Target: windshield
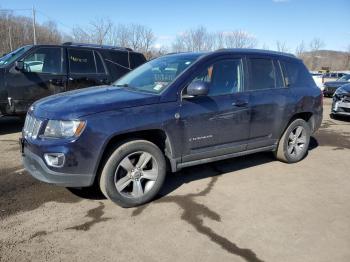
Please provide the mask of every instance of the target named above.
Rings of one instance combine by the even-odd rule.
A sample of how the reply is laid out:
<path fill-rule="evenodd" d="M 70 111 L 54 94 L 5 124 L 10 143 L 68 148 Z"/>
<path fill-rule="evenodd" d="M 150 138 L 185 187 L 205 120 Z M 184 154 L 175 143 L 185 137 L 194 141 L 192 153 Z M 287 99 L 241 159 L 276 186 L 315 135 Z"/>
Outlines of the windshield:
<path fill-rule="evenodd" d="M 6 65 L 11 63 L 15 61 L 23 54 L 29 50 L 32 46 L 28 45 L 29 46 L 24 46 L 17 49 L 7 54 L 0 58 L 0 68 L 5 67 Z"/>
<path fill-rule="evenodd" d="M 183 54 L 179 55 L 174 55 L 164 56 L 148 62 L 142 65 L 115 82 L 113 85 L 118 86 L 124 87 L 124 88 L 138 91 L 158 94 L 164 90 L 174 81 L 177 76 L 181 73 L 200 57 L 200 54 Z"/>
<path fill-rule="evenodd" d="M 349 75 L 345 75 L 338 79 L 337 81 L 349 81 L 350 79 L 350 73 Z"/>

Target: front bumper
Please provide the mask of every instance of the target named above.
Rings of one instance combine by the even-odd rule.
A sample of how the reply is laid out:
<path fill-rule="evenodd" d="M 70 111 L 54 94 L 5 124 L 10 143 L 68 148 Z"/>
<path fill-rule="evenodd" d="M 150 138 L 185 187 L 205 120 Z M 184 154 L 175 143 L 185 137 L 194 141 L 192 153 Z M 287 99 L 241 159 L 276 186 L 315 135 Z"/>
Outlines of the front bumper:
<path fill-rule="evenodd" d="M 25 170 L 29 172 L 33 177 L 43 182 L 54 184 L 61 186 L 70 187 L 83 187 L 90 186 L 93 182 L 94 177 L 93 174 L 75 174 L 63 173 L 50 170 L 46 165 L 42 158 L 32 152 L 24 146 L 22 156 L 22 160 Z"/>
<path fill-rule="evenodd" d="M 345 115 L 350 116 L 350 101 L 341 100 L 337 100 L 333 99 L 332 108 L 332 114 L 339 115 Z"/>

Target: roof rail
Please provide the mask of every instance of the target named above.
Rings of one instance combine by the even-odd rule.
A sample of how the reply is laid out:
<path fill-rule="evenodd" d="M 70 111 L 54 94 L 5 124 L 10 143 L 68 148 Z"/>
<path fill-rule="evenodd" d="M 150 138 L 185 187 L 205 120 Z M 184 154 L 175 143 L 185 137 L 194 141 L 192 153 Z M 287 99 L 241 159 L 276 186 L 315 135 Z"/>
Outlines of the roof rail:
<path fill-rule="evenodd" d="M 222 48 L 217 50 L 213 51 L 215 52 L 230 51 L 246 52 L 253 53 L 273 54 L 278 55 L 282 55 L 294 58 L 296 58 L 297 57 L 293 54 L 284 52 L 269 50 L 260 49 L 248 48 Z"/>
<path fill-rule="evenodd" d="M 86 47 L 100 48 L 111 49 L 119 50 L 130 51 L 134 51 L 130 48 L 122 47 L 107 45 L 92 44 L 88 43 L 80 43 L 70 42 L 66 42 L 61 45 L 71 46 Z"/>

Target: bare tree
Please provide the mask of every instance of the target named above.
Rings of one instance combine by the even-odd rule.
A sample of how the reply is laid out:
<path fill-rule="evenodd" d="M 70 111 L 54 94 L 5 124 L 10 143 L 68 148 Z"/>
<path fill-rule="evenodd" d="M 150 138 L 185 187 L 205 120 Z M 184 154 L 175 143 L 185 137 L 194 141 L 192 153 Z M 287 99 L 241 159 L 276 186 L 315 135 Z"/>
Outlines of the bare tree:
<path fill-rule="evenodd" d="M 90 22 L 90 26 L 91 30 L 90 31 L 94 42 L 101 45 L 106 43 L 107 39 L 107 36 L 111 33 L 113 25 L 113 24 L 110 19 L 107 19 L 99 18 Z"/>
<path fill-rule="evenodd" d="M 313 38 L 315 39 L 311 40 L 310 44 L 309 44 L 311 52 L 312 51 L 317 51 L 324 47 L 325 45 L 323 41 L 319 38 Z"/>
<path fill-rule="evenodd" d="M 276 42 L 276 50 L 279 52 L 289 52 L 289 51 L 288 47 L 287 47 L 285 42 L 277 41 Z"/>
<path fill-rule="evenodd" d="M 313 38 L 315 39 L 311 40 L 310 45 L 309 43 L 311 54 L 311 62 L 310 64 L 311 70 L 315 70 L 319 68 L 320 61 L 319 61 L 321 57 L 318 53 L 319 50 L 325 46 L 324 42 L 319 38 Z"/>
<path fill-rule="evenodd" d="M 91 21 L 89 26 L 86 28 L 79 27 L 75 27 L 72 32 L 73 37 L 74 41 L 101 44 L 107 44 L 130 48 L 136 51 L 141 52 L 147 57 L 145 58 L 151 58 L 152 56 L 153 45 L 156 39 L 152 29 L 140 24 L 120 24 L 116 26 L 108 19 L 98 19 Z"/>
<path fill-rule="evenodd" d="M 112 34 L 113 24 L 107 17 L 107 19 L 101 18 L 97 18 L 94 20 L 90 21 L 89 25 L 86 27 L 75 26 L 72 31 L 72 33 L 74 41 L 78 42 L 89 43 L 95 43 L 101 45 L 106 44 L 110 38 L 110 34 Z"/>
<path fill-rule="evenodd" d="M 265 43 L 262 45 L 262 49 L 266 50 L 270 50 L 269 46 Z"/>
<path fill-rule="evenodd" d="M 154 43 L 156 39 L 152 29 L 140 24 L 121 24 L 113 29 L 112 44 L 120 46 L 132 48 L 133 50 L 141 52 L 145 54 L 147 58 L 150 58 Z"/>
<path fill-rule="evenodd" d="M 304 41 L 301 41 L 297 46 L 295 52 L 296 55 L 300 58 L 302 58 L 304 53 L 306 52 L 306 47 Z"/>
<path fill-rule="evenodd" d="M 241 30 L 235 30 L 237 31 L 226 32 L 224 33 L 225 39 L 225 43 L 227 48 L 253 48 L 257 46 L 257 39 L 253 36 L 246 32 Z"/>
<path fill-rule="evenodd" d="M 218 49 L 225 48 L 254 48 L 257 44 L 257 40 L 255 37 L 244 31 L 238 30 L 227 32 L 220 32 L 212 33 L 207 31 L 205 27 L 201 26 L 200 27 L 186 31 L 176 37 L 172 45 L 173 51 L 205 51 Z"/>
<path fill-rule="evenodd" d="M 33 40 L 32 19 L 24 16 L 14 15 L 13 12 L 6 12 L 2 11 L 0 14 L 0 39 L 3 41 L 0 41 L 0 55 L 7 53 L 14 49 L 27 44 L 33 44 Z M 38 44 L 42 43 L 49 44 L 56 44 L 61 43 L 62 39 L 62 34 L 57 28 L 56 24 L 51 21 L 41 24 L 37 23 L 36 27 L 37 31 L 37 40 Z"/>

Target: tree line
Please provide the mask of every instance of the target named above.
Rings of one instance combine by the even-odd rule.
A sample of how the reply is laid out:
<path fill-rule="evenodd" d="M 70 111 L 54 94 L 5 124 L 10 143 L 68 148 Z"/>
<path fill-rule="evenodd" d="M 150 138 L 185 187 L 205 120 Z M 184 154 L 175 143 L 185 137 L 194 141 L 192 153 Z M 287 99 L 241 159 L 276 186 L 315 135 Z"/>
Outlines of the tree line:
<path fill-rule="evenodd" d="M 85 26 L 74 26 L 69 34 L 61 32 L 57 27 L 56 22 L 35 23 L 37 44 L 59 44 L 66 41 L 112 45 L 131 48 L 136 51 L 141 52 L 149 59 L 171 52 L 204 51 L 210 51 L 225 48 L 259 48 L 293 53 L 302 59 L 310 70 L 317 70 L 328 64 L 333 65 L 332 69 L 339 70 L 350 70 L 350 44 L 347 51 L 341 57 L 341 62 L 327 61 L 331 58 L 324 59 L 320 58 L 319 51 L 326 46 L 321 38 L 315 38 L 308 43 L 301 41 L 294 50 L 289 48 L 285 41 L 275 41 L 275 46 L 270 47 L 264 44 L 259 46 L 259 41 L 255 36 L 245 31 L 241 30 L 210 32 L 203 26 L 189 29 L 177 35 L 172 41 L 169 46 L 155 46 L 157 38 L 153 30 L 146 26 L 139 24 L 114 24 L 109 18 L 98 18 L 91 21 Z M 25 16 L 16 15 L 11 12 L 0 12 L 0 49 L 0 55 L 12 51 L 20 46 L 33 43 L 33 19 Z"/>

